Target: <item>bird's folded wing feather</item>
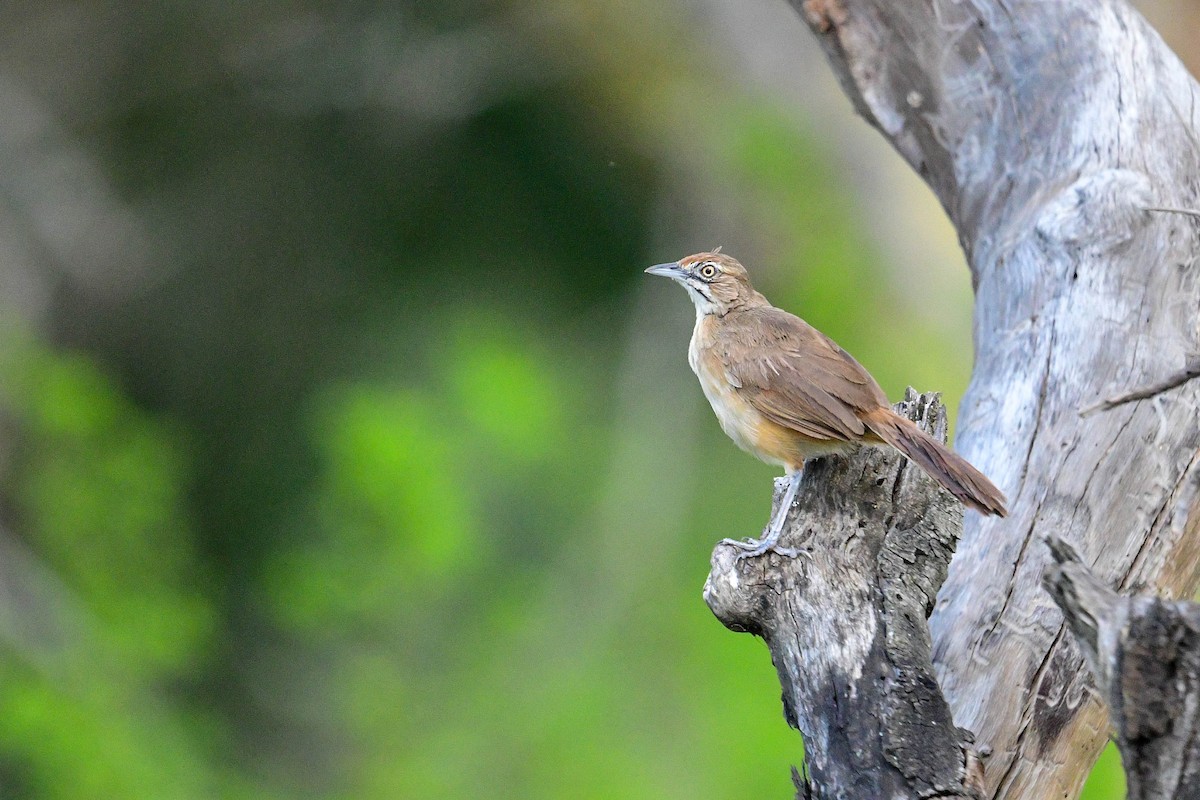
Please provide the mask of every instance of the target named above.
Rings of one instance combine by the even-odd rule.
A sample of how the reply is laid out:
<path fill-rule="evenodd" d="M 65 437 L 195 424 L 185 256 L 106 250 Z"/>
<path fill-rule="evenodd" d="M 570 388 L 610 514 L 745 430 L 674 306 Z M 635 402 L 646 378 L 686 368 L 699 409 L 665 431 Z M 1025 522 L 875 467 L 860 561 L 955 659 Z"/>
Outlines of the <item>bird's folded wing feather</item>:
<path fill-rule="evenodd" d="M 866 430 L 856 411 L 866 411 L 887 404 L 886 396 L 863 367 L 830 339 L 795 316 L 776 308 L 768 308 L 727 315 L 725 319 L 722 353 L 726 376 L 739 395 L 770 421 L 817 439 L 848 441 L 860 439 Z"/>

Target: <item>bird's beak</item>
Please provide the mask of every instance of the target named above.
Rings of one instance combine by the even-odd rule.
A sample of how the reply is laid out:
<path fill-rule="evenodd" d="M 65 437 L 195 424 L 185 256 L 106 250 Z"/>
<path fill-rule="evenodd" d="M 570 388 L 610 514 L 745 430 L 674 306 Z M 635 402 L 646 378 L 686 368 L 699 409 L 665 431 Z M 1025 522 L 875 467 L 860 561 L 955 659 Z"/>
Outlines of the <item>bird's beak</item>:
<path fill-rule="evenodd" d="M 686 274 L 677 262 L 672 262 L 652 266 L 646 269 L 644 273 L 666 277 L 676 280 L 682 279 Z"/>

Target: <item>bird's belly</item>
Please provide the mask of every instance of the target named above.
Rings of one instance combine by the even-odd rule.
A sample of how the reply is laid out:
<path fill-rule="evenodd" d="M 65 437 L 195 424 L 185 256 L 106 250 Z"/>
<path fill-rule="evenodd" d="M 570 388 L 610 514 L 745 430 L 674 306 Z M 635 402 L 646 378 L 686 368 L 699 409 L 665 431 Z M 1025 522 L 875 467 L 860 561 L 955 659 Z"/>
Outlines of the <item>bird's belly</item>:
<path fill-rule="evenodd" d="M 769 422 L 747 402 L 738 397 L 736 391 L 723 380 L 710 380 L 707 375 L 700 374 L 700 381 L 703 391 L 713 410 L 723 431 L 742 449 L 755 455 L 769 463 L 785 464 L 782 460 L 773 457 L 763 452 L 760 446 L 762 434 Z"/>
<path fill-rule="evenodd" d="M 703 369 L 697 369 L 697 373 L 702 389 L 712 408 L 722 429 L 737 446 L 754 455 L 764 462 L 781 466 L 790 471 L 801 468 L 806 459 L 842 450 L 846 443 L 816 440 L 768 420 L 747 401 L 740 397 L 735 388 L 721 376 L 716 376 Z"/>

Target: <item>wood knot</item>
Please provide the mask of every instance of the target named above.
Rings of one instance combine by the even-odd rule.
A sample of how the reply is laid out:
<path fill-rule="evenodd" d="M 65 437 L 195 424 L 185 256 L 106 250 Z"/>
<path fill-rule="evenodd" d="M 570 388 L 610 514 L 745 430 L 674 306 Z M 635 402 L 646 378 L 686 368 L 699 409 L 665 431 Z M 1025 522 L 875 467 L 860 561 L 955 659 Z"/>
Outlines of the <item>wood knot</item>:
<path fill-rule="evenodd" d="M 738 549 L 728 545 L 720 544 L 714 549 L 711 561 L 711 570 L 703 590 L 704 600 L 717 618 L 729 629 L 761 636 L 764 632 L 764 626 L 769 616 L 770 596 L 779 592 L 767 583 L 765 560 L 740 560 Z"/>

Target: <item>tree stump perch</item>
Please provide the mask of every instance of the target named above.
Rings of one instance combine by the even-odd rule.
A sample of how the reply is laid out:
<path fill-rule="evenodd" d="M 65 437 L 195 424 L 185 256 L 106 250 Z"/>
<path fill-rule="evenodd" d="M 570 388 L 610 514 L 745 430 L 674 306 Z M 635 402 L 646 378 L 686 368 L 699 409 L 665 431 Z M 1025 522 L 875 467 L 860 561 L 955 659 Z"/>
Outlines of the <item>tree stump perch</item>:
<path fill-rule="evenodd" d="M 757 634 L 766 641 L 781 681 L 785 719 L 803 733 L 810 782 L 800 781 L 799 798 L 975 798 L 980 771 L 967 732 L 957 728 L 934 677 L 927 621 L 961 532 L 963 508 L 948 492 L 892 448 L 865 447 L 847 457 L 835 456 L 809 461 L 779 545 L 800 551 L 794 559 L 774 553 L 739 561 L 736 547 L 718 544 L 703 595 L 714 613 L 729 629 Z M 918 395 L 911 389 L 896 410 L 944 441 L 947 414 L 935 394 Z M 776 511 L 787 484 L 781 478 L 775 493 Z"/>

